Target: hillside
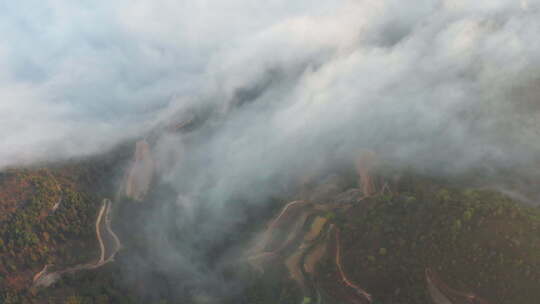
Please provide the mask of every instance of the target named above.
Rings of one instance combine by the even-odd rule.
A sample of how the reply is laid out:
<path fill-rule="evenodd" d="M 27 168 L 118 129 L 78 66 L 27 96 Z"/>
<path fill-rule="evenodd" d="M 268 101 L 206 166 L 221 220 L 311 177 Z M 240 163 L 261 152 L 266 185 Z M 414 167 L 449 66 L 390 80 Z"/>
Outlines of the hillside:
<path fill-rule="evenodd" d="M 47 265 L 53 265 L 58 268 L 66 267 L 93 260 L 99 256 L 99 247 L 96 237 L 95 224 L 103 197 L 112 194 L 113 182 L 116 177 L 113 164 L 118 165 L 124 155 L 118 150 L 108 155 L 92 159 L 70 162 L 62 165 L 52 164 L 45 167 L 37 167 L 6 170 L 0 173 L 0 207 L 2 211 L 0 221 L 0 294 L 6 303 L 19 303 L 25 299 L 31 299 L 35 291 L 32 287 L 33 279 Z"/>
<path fill-rule="evenodd" d="M 497 191 L 468 187 L 462 182 L 468 179 L 445 179 L 408 172 L 376 172 L 364 161 L 338 174 L 310 178 L 297 192 L 257 203 L 230 203 L 234 211 L 242 205 L 247 215 L 238 228 L 232 229 L 216 247 L 208 247 L 206 264 L 211 265 L 221 258 L 217 252 L 231 248 L 243 248 L 242 257 L 219 268 L 220 274 L 242 287 L 218 300 L 178 288 L 173 282 L 193 283 L 179 273 L 165 270 L 152 247 L 155 235 L 146 230 L 156 223 L 152 220 L 158 213 L 162 223 L 154 233 L 171 234 L 177 242 L 197 240 L 196 232 L 204 223 L 204 217 L 192 226 L 168 227 L 168 221 L 177 222 L 175 216 L 185 208 L 165 198 L 175 195 L 160 182 L 153 183 L 147 196 L 138 203 L 118 191 L 127 172 L 134 172 L 128 159 L 136 159 L 135 149 L 123 148 L 107 156 L 62 166 L 55 165 L 44 168 L 11 169 L 3 172 L 0 179 L 3 214 L 0 229 L 2 236 L 0 251 L 2 278 L 0 288 L 4 303 L 199 303 L 357 303 L 398 303 L 424 304 L 432 303 L 428 278 L 449 298 L 460 304 L 459 296 L 473 295 L 493 304 L 533 304 L 540 295 L 536 285 L 540 278 L 540 209 L 515 201 Z M 61 271 L 98 262 L 100 253 L 96 232 L 96 222 L 104 198 L 115 198 L 113 228 L 119 234 L 123 248 L 112 262 L 99 267 L 80 267 L 81 271 Z M 32 283 L 46 264 L 64 274 L 50 287 L 34 287 Z M 100 224 L 99 228 L 103 236 L 108 228 Z M 185 250 L 181 243 L 172 245 Z"/>
<path fill-rule="evenodd" d="M 291 245 L 295 250 L 278 252 L 268 263 L 262 275 L 255 275 L 255 280 L 242 303 L 299 303 L 303 297 L 306 304 L 322 297 L 324 303 L 367 303 L 357 292 L 362 290 L 370 294 L 374 303 L 432 303 L 427 286 L 426 270 L 436 273 L 443 285 L 465 294 L 473 294 L 489 303 L 536 303 L 540 296 L 537 284 L 540 280 L 540 210 L 535 207 L 526 206 L 494 191 L 462 188 L 432 181 L 428 178 L 409 176 L 390 192 L 377 195 L 355 203 L 350 208 L 320 213 L 319 218 L 336 227 L 319 241 L 326 245 Z M 304 225 L 308 235 L 314 231 L 325 232 L 313 218 L 309 224 Z M 336 259 L 341 260 L 342 275 L 336 267 Z M 298 267 L 292 265 L 296 254 L 300 263 Z M 463 297 L 454 299 L 453 303 L 465 303 Z M 311 265 L 313 258 L 319 261 L 316 269 Z M 284 223 L 281 230 L 295 225 Z M 352 285 L 343 284 L 346 278 Z M 335 201 L 340 196 L 332 196 Z"/>

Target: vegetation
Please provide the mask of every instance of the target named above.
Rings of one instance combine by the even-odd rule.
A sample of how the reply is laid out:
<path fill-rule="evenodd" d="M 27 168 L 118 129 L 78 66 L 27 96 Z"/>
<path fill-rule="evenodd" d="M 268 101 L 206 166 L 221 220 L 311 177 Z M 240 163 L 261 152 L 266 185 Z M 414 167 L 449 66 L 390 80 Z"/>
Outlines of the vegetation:
<path fill-rule="evenodd" d="M 342 229 L 343 265 L 350 279 L 371 293 L 376 303 L 431 303 L 426 287 L 425 269 L 430 268 L 437 272 L 446 283 L 459 290 L 475 293 L 493 304 L 505 303 L 534 304 L 540 296 L 537 284 L 540 280 L 540 209 L 520 204 L 494 191 L 469 189 L 448 186 L 448 183 L 434 183 L 432 179 L 409 176 L 406 181 L 396 186 L 393 192 L 375 196 L 346 212 L 331 215 L 331 220 Z M 277 287 L 276 270 L 281 274 L 281 280 L 293 285 L 284 269 L 274 268 L 271 272 L 249 279 L 252 283 L 241 303 L 301 303 L 301 294 L 290 291 L 290 286 Z M 334 262 L 331 253 L 319 266 L 318 276 L 322 290 L 332 290 L 337 279 Z M 268 292 L 269 286 L 273 286 L 282 291 Z"/>
<path fill-rule="evenodd" d="M 13 290 L 20 290 L 28 286 L 28 282 L 31 278 L 30 274 L 38 271 L 46 264 L 54 263 L 59 264 L 74 263 L 89 256 L 95 252 L 92 223 L 95 219 L 96 200 L 84 193 L 76 191 L 72 186 L 64 185 L 60 186 L 52 174 L 45 170 L 30 171 L 26 170 L 8 172 L 4 177 L 9 180 L 19 180 L 28 187 L 26 191 L 30 193 L 25 201 L 20 202 L 16 212 L 9 214 L 0 224 L 0 235 L 3 243 L 0 249 L 0 257 L 3 266 L 0 271 L 5 278 L 2 283 L 2 288 L 9 288 Z M 53 210 L 56 204 L 58 204 L 57 210 Z"/>
<path fill-rule="evenodd" d="M 34 297 L 29 289 L 33 276 L 46 265 L 51 264 L 60 267 L 89 262 L 98 257 L 99 248 L 96 240 L 95 225 L 98 210 L 103 196 L 111 196 L 115 174 L 113 164 L 118 164 L 125 156 L 117 151 L 112 158 L 110 155 L 76 163 L 69 163 L 63 166 L 49 165 L 47 169 L 41 168 L 7 169 L 0 174 L 0 303 L 22 303 Z"/>
<path fill-rule="evenodd" d="M 533 304 L 540 296 L 537 284 L 540 280 L 540 209 L 518 203 L 495 191 L 470 189 L 445 181 L 408 174 L 383 193 L 364 200 L 345 212 L 334 210 L 326 213 L 324 217 L 340 228 L 342 245 L 342 264 L 349 278 L 372 294 L 376 303 L 405 303 L 418 304 L 429 303 L 424 272 L 429 266 L 449 285 L 459 290 L 475 293 L 493 304 Z M 127 249 L 117 256 L 116 262 L 92 271 L 84 271 L 65 276 L 50 288 L 37 290 L 29 289 L 33 276 L 47 264 L 70 265 L 97 259 L 98 251 L 94 225 L 102 197 L 113 197 L 115 193 L 114 179 L 120 175 L 121 170 L 114 171 L 129 155 L 123 152 L 112 157 L 45 169 L 33 168 L 4 171 L 0 176 L 0 303 L 177 303 L 178 297 L 173 295 L 177 282 L 164 283 L 162 288 L 150 297 L 139 297 L 141 280 L 126 281 L 125 271 L 132 265 L 129 258 L 143 259 L 149 250 L 141 225 L 155 204 L 138 204 L 136 209 L 128 200 L 117 206 L 114 226 Z M 252 271 L 248 266 L 235 265 L 229 276 L 242 278 L 248 287 L 232 299 L 224 299 L 223 303 L 312 303 L 311 299 L 305 297 L 288 275 L 285 265 L 278 264 L 268 268 L 263 274 Z M 244 242 L 262 229 L 272 210 L 278 212 L 284 201 L 276 199 L 272 204 L 265 205 L 266 211 L 258 213 L 243 224 L 240 235 L 230 236 L 230 242 Z M 330 291 L 337 279 L 333 257 L 329 253 L 317 267 L 318 284 Z M 157 186 L 149 195 L 157 195 L 155 201 L 164 201 L 159 195 L 168 196 L 175 191 Z M 167 280 L 161 273 L 149 273 L 158 280 Z M 183 236 L 179 231 L 173 231 L 180 243 Z M 345 183 L 345 188 L 354 187 L 355 181 Z M 175 203 L 163 208 L 179 208 Z M 170 217 L 178 213 L 171 209 Z M 180 303 L 191 303 L 188 298 Z"/>

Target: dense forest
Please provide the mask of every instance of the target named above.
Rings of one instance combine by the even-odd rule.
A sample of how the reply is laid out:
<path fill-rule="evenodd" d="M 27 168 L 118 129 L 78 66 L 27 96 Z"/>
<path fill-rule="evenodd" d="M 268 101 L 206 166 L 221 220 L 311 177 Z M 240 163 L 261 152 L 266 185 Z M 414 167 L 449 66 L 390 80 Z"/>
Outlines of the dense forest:
<path fill-rule="evenodd" d="M 335 227 L 341 231 L 340 265 L 350 280 L 370 293 L 376 303 L 430 303 L 425 274 L 430 268 L 447 284 L 458 290 L 473 293 L 493 304 L 534 303 L 540 296 L 540 292 L 536 285 L 540 278 L 540 209 L 514 200 L 494 190 L 467 187 L 463 179 L 443 179 L 403 171 L 399 180 L 386 185 L 386 189 L 354 204 L 349 208 L 339 208 L 317 213 L 318 222 Z M 163 200 L 167 187 L 155 183 L 144 204 L 117 196 L 119 183 L 132 156 L 130 149 L 119 149 L 110 155 L 61 166 L 51 165 L 33 168 L 4 170 L 0 175 L 2 217 L 0 221 L 0 293 L 3 303 L 197 303 L 190 291 L 180 292 L 178 279 L 158 270 L 147 272 L 144 276 L 126 279 L 135 259 L 150 259 L 152 249 L 146 247 L 152 236 L 145 233 L 145 217 L 161 207 L 174 220 L 176 204 Z M 244 287 L 222 299 L 218 303 L 315 303 L 291 272 L 290 260 L 286 259 L 288 254 L 278 254 L 267 270 L 262 272 L 241 261 L 224 270 L 223 276 L 244 282 Z M 246 245 L 259 234 L 291 199 L 311 200 L 313 206 L 339 200 L 343 193 L 355 193 L 357 185 L 354 173 L 346 172 L 341 176 L 328 178 L 293 195 L 261 202 L 262 209 L 246 218 L 237 234 L 228 236 L 228 242 Z M 32 288 L 32 278 L 48 264 L 60 268 L 96 260 L 99 256 L 95 225 L 102 199 L 116 197 L 114 228 L 121 237 L 124 247 L 113 262 L 93 270 L 86 270 L 66 275 L 48 288 Z M 340 294 L 343 287 L 334 284 L 340 281 L 336 267 L 336 237 L 328 234 L 328 252 L 317 259 L 314 281 L 323 299 L 331 299 L 329 303 L 347 302 L 347 296 Z M 184 233 L 194 233 L 188 229 L 171 232 L 180 243 Z M 280 233 L 293 233 L 285 226 Z"/>
<path fill-rule="evenodd" d="M 3 303 L 17 303 L 32 302 L 37 291 L 31 287 L 33 278 L 46 265 L 54 265 L 59 268 L 95 260 L 99 251 L 96 236 L 95 222 L 103 198 L 114 194 L 114 180 L 118 177 L 114 170 L 118 168 L 126 157 L 123 149 L 119 148 L 111 153 L 91 159 L 73 161 L 62 165 L 46 164 L 42 166 L 17 169 L 7 169 L 0 173 L 0 293 Z"/>

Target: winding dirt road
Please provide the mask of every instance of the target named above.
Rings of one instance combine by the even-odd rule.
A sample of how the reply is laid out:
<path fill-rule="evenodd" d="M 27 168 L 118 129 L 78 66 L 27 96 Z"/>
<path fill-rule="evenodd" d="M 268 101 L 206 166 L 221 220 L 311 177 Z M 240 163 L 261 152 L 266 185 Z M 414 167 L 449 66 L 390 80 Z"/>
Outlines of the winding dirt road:
<path fill-rule="evenodd" d="M 111 208 L 112 202 L 108 199 L 104 199 L 96 220 L 96 234 L 100 247 L 100 255 L 97 262 L 91 263 L 81 264 L 61 270 L 53 271 L 54 265 L 45 265 L 43 269 L 34 276 L 32 287 L 34 288 L 43 287 L 48 287 L 60 279 L 62 275 L 67 274 L 74 273 L 78 271 L 95 269 L 113 261 L 116 254 L 122 247 L 120 240 L 111 228 Z"/>

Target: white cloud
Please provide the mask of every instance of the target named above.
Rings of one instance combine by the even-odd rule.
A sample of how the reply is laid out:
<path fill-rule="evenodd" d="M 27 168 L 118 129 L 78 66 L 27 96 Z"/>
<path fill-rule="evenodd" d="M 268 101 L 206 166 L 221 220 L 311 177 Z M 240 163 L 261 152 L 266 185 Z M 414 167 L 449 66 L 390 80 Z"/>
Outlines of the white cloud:
<path fill-rule="evenodd" d="M 242 112 L 265 120 L 261 122 L 237 113 L 218 135 L 219 143 L 227 142 L 227 137 L 248 136 L 246 142 L 255 142 L 261 132 L 277 146 L 293 138 L 302 138 L 323 150 L 338 135 L 346 146 L 373 145 L 394 151 L 395 156 L 410 161 L 427 161 L 420 156 L 439 145 L 460 151 L 455 167 L 466 167 L 484 157 L 483 152 L 464 149 L 480 141 L 481 151 L 494 151 L 508 158 L 539 151 L 534 137 L 526 149 L 505 146 L 509 136 L 519 133 L 519 126 L 503 130 L 516 104 L 532 103 L 529 84 L 538 78 L 540 42 L 535 41 L 539 30 L 538 11 L 509 0 L 476 2 L 464 1 L 421 1 L 412 6 L 400 1 L 319 1 L 267 1 L 263 3 L 248 0 L 222 1 L 161 1 L 109 2 L 53 1 L 2 4 L 0 32 L 4 38 L 0 45 L 0 61 L 5 68 L 0 72 L 1 121 L 0 166 L 9 165 L 22 158 L 29 160 L 66 157 L 94 153 L 143 130 L 173 109 L 192 104 L 210 103 L 229 110 L 233 107 L 239 91 L 256 91 L 257 103 Z M 240 132 L 232 127 L 249 123 L 251 131 Z M 536 113 L 526 113 L 527 120 L 535 125 Z M 523 95 L 514 89 L 521 86 Z M 530 96 L 520 102 L 522 95 Z"/>

